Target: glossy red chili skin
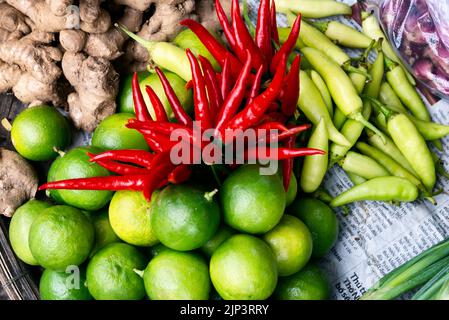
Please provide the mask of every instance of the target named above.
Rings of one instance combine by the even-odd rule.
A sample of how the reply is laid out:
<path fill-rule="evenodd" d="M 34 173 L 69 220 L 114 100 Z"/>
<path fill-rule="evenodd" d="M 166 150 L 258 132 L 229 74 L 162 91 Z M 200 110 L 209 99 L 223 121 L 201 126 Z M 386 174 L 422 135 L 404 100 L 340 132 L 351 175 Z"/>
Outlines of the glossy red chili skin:
<path fill-rule="evenodd" d="M 135 72 L 133 76 L 132 83 L 132 93 L 136 118 L 140 121 L 152 121 L 151 115 L 149 113 L 140 88 L 137 71 Z"/>

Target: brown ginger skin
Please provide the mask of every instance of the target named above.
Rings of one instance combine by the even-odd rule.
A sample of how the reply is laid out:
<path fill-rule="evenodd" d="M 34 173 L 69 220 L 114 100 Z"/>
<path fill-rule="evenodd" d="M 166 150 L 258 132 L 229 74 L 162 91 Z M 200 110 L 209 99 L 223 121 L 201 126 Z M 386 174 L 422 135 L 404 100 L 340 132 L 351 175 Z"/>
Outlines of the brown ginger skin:
<path fill-rule="evenodd" d="M 35 196 L 38 186 L 38 180 L 36 172 L 30 164 L 17 153 L 0 147 L 0 215 L 11 217 L 17 208 L 27 201 Z"/>
<path fill-rule="evenodd" d="M 83 53 L 73 53 L 65 52 L 62 62 L 62 68 L 67 79 L 74 88 L 76 92 L 70 94 L 68 98 L 69 110 L 70 116 L 76 127 L 91 133 L 103 119 L 115 112 L 116 106 L 115 99 L 118 93 L 119 83 L 119 76 L 109 61 L 103 58 L 99 58 L 88 56 Z"/>

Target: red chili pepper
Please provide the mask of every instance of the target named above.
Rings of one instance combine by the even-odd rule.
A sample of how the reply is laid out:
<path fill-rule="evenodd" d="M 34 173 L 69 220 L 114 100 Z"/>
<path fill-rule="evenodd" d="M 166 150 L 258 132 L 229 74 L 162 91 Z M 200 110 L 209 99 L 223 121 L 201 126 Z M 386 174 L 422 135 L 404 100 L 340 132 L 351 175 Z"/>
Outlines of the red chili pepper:
<path fill-rule="evenodd" d="M 289 72 L 286 77 L 285 85 L 283 90 L 284 92 L 282 99 L 281 109 L 284 114 L 289 117 L 293 115 L 296 109 L 298 103 L 299 93 L 300 77 L 299 79 L 300 63 L 301 59 L 299 55 L 297 55 L 292 64 Z"/>
<path fill-rule="evenodd" d="M 171 171 L 173 170 L 174 166 L 172 163 L 168 163 L 166 162 L 157 167 L 151 172 L 150 177 L 146 182 L 144 186 L 143 191 L 144 197 L 148 200 L 146 201 L 151 201 L 151 197 L 153 193 L 156 189 L 160 188 L 168 183 L 168 179 L 167 178 Z"/>
<path fill-rule="evenodd" d="M 233 74 L 238 74 L 239 70 L 240 70 L 242 65 L 239 60 L 235 57 L 218 41 L 213 37 L 206 28 L 196 21 L 191 19 L 186 19 L 182 21 L 181 20 L 180 24 L 187 27 L 193 31 L 220 65 L 223 68 L 227 54 L 228 55 L 231 63 L 231 70 Z"/>
<path fill-rule="evenodd" d="M 271 37 L 274 42 L 278 45 L 280 44 L 278 31 L 277 26 L 276 8 L 275 1 L 273 0 L 271 2 L 270 12 L 271 28 Z"/>
<path fill-rule="evenodd" d="M 216 128 L 217 132 L 221 132 L 222 128 L 234 117 L 240 106 L 244 98 L 249 81 L 249 77 L 251 73 L 252 58 L 249 52 L 247 50 L 247 58 L 244 66 L 240 74 L 234 87 L 231 92 L 227 95 L 226 99 L 217 117 L 217 121 Z"/>
<path fill-rule="evenodd" d="M 113 176 L 109 176 L 85 178 L 80 178 L 49 182 L 41 186 L 39 190 L 51 189 L 80 190 L 108 190 L 112 191 L 127 190 L 141 191 L 148 180 L 151 176 L 139 174 L 140 175 Z"/>
<path fill-rule="evenodd" d="M 283 114 L 279 112 L 269 112 L 265 114 L 264 114 L 259 123 L 269 122 L 270 121 L 274 121 L 284 123 L 286 122 L 288 118 Z"/>
<path fill-rule="evenodd" d="M 225 99 L 229 93 L 232 87 L 231 81 L 232 83 L 231 64 L 230 59 L 227 57 L 225 61 L 224 65 L 222 69 L 221 84 L 221 90 L 222 98 Z"/>
<path fill-rule="evenodd" d="M 155 155 L 147 151 L 141 150 L 132 150 L 126 149 L 128 150 L 112 150 L 101 153 L 95 155 L 90 153 L 88 153 L 91 162 L 94 162 L 102 160 L 112 160 L 131 163 L 144 167 L 148 167 L 151 163 Z"/>
<path fill-rule="evenodd" d="M 271 104 L 277 97 L 282 87 L 284 78 L 286 62 L 286 57 L 285 55 L 280 64 L 272 81 L 269 86 L 264 92 L 254 99 L 252 103 L 248 105 L 240 112 L 227 124 L 226 128 L 231 130 L 240 129 L 244 130 L 256 124 L 260 121 L 264 114 Z"/>
<path fill-rule="evenodd" d="M 283 160 L 298 157 L 316 155 L 322 155 L 326 153 L 322 150 L 307 148 L 270 148 L 268 147 L 264 149 L 259 146 L 250 149 L 245 152 L 245 159 L 252 160 Z"/>
<path fill-rule="evenodd" d="M 261 142 L 278 143 L 298 134 L 301 132 L 306 130 L 310 128 L 310 124 L 306 124 L 304 125 L 288 128 L 286 131 L 278 130 L 283 132 L 272 132 L 274 133 L 268 132 L 269 133 L 268 137 L 266 136 L 260 138 L 258 142 Z"/>
<path fill-rule="evenodd" d="M 213 127 L 212 119 L 210 114 L 209 105 L 205 88 L 205 81 L 198 62 L 196 58 L 190 50 L 191 49 L 187 49 L 186 51 L 191 67 L 194 86 L 194 93 L 195 119 L 201 122 L 200 126 L 202 130 L 205 130 Z"/>
<path fill-rule="evenodd" d="M 266 122 L 259 125 L 254 129 L 257 130 L 264 130 L 268 131 L 272 130 L 287 131 L 288 131 L 288 128 L 283 124 L 279 122 Z"/>
<path fill-rule="evenodd" d="M 270 0 L 261 0 L 258 12 L 258 17 L 255 34 L 256 38 L 256 43 L 266 60 L 266 61 L 270 61 L 272 57 L 271 31 L 270 3 Z"/>
<path fill-rule="evenodd" d="M 251 104 L 253 102 L 254 98 L 256 98 L 259 93 L 261 86 L 261 82 L 263 74 L 263 66 L 260 66 L 258 70 L 254 79 L 253 84 L 250 90 L 249 96 L 247 100 L 247 104 Z"/>
<path fill-rule="evenodd" d="M 215 4 L 217 16 L 220 23 L 223 29 L 226 38 L 231 48 L 235 48 L 235 40 L 234 33 L 230 24 L 227 16 L 219 0 L 215 0 Z"/>
<path fill-rule="evenodd" d="M 292 159 L 288 159 L 284 160 L 282 164 L 283 168 L 283 183 L 285 191 L 287 192 L 291 179 L 291 175 L 293 171 L 294 161 L 293 157 Z M 286 148 L 290 148 L 291 149 L 295 147 L 296 137 L 296 135 L 293 135 L 285 140 L 284 144 Z"/>
<path fill-rule="evenodd" d="M 215 72 L 211 64 L 208 59 L 200 55 L 199 58 L 203 71 L 205 75 L 207 92 L 209 101 L 210 113 L 214 124 L 216 119 L 219 109 L 223 102 L 221 96 L 221 94 L 215 74 Z"/>
<path fill-rule="evenodd" d="M 158 96 L 150 86 L 146 86 L 146 91 L 148 95 L 154 111 L 155 113 L 156 120 L 162 122 L 168 122 L 168 117 L 164 107 Z"/>
<path fill-rule="evenodd" d="M 261 53 L 248 30 L 246 25 L 242 18 L 241 14 L 238 0 L 233 0 L 233 9 L 231 13 L 232 17 L 233 27 L 235 34 L 235 52 L 241 62 L 245 61 L 247 58 L 246 50 L 248 50 L 250 53 L 252 61 L 252 66 L 256 69 L 265 63 Z"/>
<path fill-rule="evenodd" d="M 267 112 L 278 112 L 279 108 L 279 104 L 275 101 L 271 103 L 267 110 Z M 280 92 L 280 97 L 279 97 L 281 100 L 281 96 L 282 92 Z"/>
<path fill-rule="evenodd" d="M 299 14 L 296 19 L 292 27 L 292 29 L 287 40 L 286 41 L 281 47 L 277 53 L 276 53 L 271 61 L 270 70 L 271 73 L 274 74 L 278 67 L 279 63 L 284 56 L 288 57 L 293 50 L 297 42 L 300 30 L 301 22 L 301 14 Z"/>
<path fill-rule="evenodd" d="M 151 115 L 149 113 L 140 88 L 138 77 L 137 73 L 135 72 L 133 76 L 132 83 L 132 91 L 134 106 L 136 117 L 139 121 L 152 121 Z"/>
<path fill-rule="evenodd" d="M 193 82 L 192 80 L 188 80 L 190 81 L 186 82 L 185 87 L 186 90 L 189 90 L 193 88 Z"/>
<path fill-rule="evenodd" d="M 175 92 L 170 83 L 163 72 L 157 67 L 154 68 L 162 84 L 164 91 L 173 111 L 174 115 L 178 122 L 184 125 L 188 126 L 192 126 L 192 120 L 186 112 L 182 106 Z M 193 86 L 193 81 L 192 84 Z"/>
<path fill-rule="evenodd" d="M 190 177 L 192 173 L 192 169 L 191 169 L 190 165 L 184 164 L 178 166 L 169 174 L 168 179 L 169 182 L 175 184 L 179 184 L 184 182 L 188 180 Z"/>
<path fill-rule="evenodd" d="M 149 170 L 145 168 L 141 168 L 130 165 L 119 163 L 109 160 L 97 160 L 96 163 L 111 172 L 122 175 L 130 175 L 141 174 L 145 174 L 149 172 Z"/>

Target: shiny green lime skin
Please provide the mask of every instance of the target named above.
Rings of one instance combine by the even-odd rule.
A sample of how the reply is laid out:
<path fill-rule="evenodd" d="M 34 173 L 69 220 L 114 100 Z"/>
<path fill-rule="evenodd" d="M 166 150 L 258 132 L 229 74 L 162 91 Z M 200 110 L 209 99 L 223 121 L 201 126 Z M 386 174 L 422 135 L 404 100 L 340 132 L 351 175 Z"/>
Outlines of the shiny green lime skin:
<path fill-rule="evenodd" d="M 165 92 L 157 74 L 145 72 L 143 74 L 139 73 L 139 85 L 148 109 L 154 120 L 155 118 L 155 114 L 145 88 L 149 86 L 153 89 L 161 101 L 168 115 L 169 119 L 174 119 L 174 115 L 169 102 L 166 97 Z M 167 71 L 164 71 L 165 76 L 170 83 L 181 104 L 188 114 L 193 111 L 193 97 L 192 90 L 188 90 L 185 88 L 186 82 L 181 78 L 175 74 Z M 132 75 L 130 75 L 124 80 L 119 97 L 119 112 L 135 114 L 132 94 Z"/>
<path fill-rule="evenodd" d="M 147 294 L 151 300 L 207 300 L 211 289 L 208 266 L 204 259 L 197 254 L 189 252 L 182 252 L 166 249 L 161 252 L 151 260 L 144 272 L 144 281 Z"/>
<path fill-rule="evenodd" d="M 265 233 L 272 229 L 280 220 L 284 212 L 286 201 L 286 194 L 281 180 L 278 174 L 268 175 L 261 175 L 259 165 L 245 165 L 233 172 L 225 181 L 220 191 L 221 201 L 225 223 L 237 230 L 248 233 L 255 234 Z"/>
<path fill-rule="evenodd" d="M 107 150 L 135 149 L 146 150 L 150 150 L 142 134 L 136 130 L 127 128 L 126 125 L 129 119 L 135 119 L 134 115 L 130 113 L 118 113 L 110 116 L 103 120 L 94 131 L 92 138 L 92 145 Z"/>
<path fill-rule="evenodd" d="M 11 134 L 11 138 L 14 146 L 19 153 L 25 158 L 34 161 L 46 161 L 54 158 L 59 154 L 54 150 L 64 150 L 70 144 L 71 138 L 71 132 L 69 124 L 62 114 L 58 112 L 56 108 L 44 105 L 27 108 L 19 114 L 15 119 L 12 125 Z"/>
<path fill-rule="evenodd" d="M 219 295 L 226 300 L 261 300 L 269 298 L 276 287 L 278 276 L 276 261 L 273 253 L 267 244 L 261 239 L 248 235 L 240 234 L 233 236 L 220 245 L 213 254 L 210 263 L 210 274 L 212 282 Z"/>
<path fill-rule="evenodd" d="M 80 266 L 88 257 L 94 244 L 94 228 L 89 218 L 81 211 L 72 207 L 60 205 L 51 207 L 46 209 L 40 213 L 31 226 L 29 237 L 29 246 L 33 256 L 39 264 L 45 268 L 59 271 L 63 271 L 69 266 Z"/>
<path fill-rule="evenodd" d="M 80 147 L 72 149 L 61 158 L 55 161 L 50 169 L 51 175 L 49 174 L 48 178 L 53 178 L 53 181 L 80 178 L 85 178 L 105 176 L 109 176 L 110 172 L 104 168 L 97 164 L 89 161 L 88 152 L 95 154 L 102 152 L 104 150 L 90 145 L 89 147 Z M 64 203 L 83 210 L 92 211 L 97 211 L 104 207 L 112 198 L 113 192 L 109 191 L 85 190 L 58 190 L 56 198 Z"/>
<path fill-rule="evenodd" d="M 49 203 L 38 200 L 30 200 L 16 210 L 11 220 L 9 228 L 9 239 L 14 252 L 21 260 L 30 265 L 38 265 L 38 263 L 31 253 L 28 241 L 30 230 L 32 224 L 40 214 L 43 211 L 52 206 Z"/>
<path fill-rule="evenodd" d="M 90 215 L 95 231 L 95 244 L 90 255 L 91 258 L 97 252 L 108 244 L 121 241 L 119 237 L 115 233 L 111 226 L 109 219 L 108 211 L 104 209 L 97 213 L 93 213 Z"/>
<path fill-rule="evenodd" d="M 311 263 L 300 271 L 290 276 L 280 278 L 274 294 L 274 298 L 280 300 L 325 300 L 329 298 L 330 292 L 330 286 L 323 272 L 316 266 Z"/>
<path fill-rule="evenodd" d="M 49 269 L 45 269 L 40 279 L 39 287 L 40 297 L 43 300 L 91 300 L 93 299 L 88 290 L 86 283 L 86 273 L 84 268 L 75 268 L 65 271 L 54 271 Z"/>
<path fill-rule="evenodd" d="M 201 249 L 207 256 L 211 257 L 212 255 L 220 245 L 234 234 L 237 233 L 232 229 L 225 225 L 221 225 L 213 237 L 206 242 L 201 248 Z"/>
<path fill-rule="evenodd" d="M 220 219 L 219 205 L 212 199 L 206 199 L 206 193 L 190 185 L 171 185 L 162 190 L 156 199 L 152 208 L 151 223 L 157 238 L 164 245 L 174 250 L 185 251 L 193 250 L 201 247 L 214 235 L 218 228 Z"/>
<path fill-rule="evenodd" d="M 310 231 L 313 239 L 313 247 L 312 256 L 316 258 L 325 256 L 332 248 L 338 239 L 339 227 L 339 223 L 335 213 L 330 207 L 320 200 L 311 198 L 304 198 L 298 199 L 287 209 L 288 213 L 296 216 L 303 221 Z"/>
<path fill-rule="evenodd" d="M 134 247 L 128 244 L 122 243 L 112 243 L 98 251 L 90 261 L 87 267 L 87 282 L 89 291 L 96 300 L 140 300 L 144 298 L 145 294 L 143 279 L 137 272 L 144 270 L 147 262 L 144 256 Z"/>
<path fill-rule="evenodd" d="M 284 215 L 279 224 L 263 236 L 263 238 L 269 245 L 275 255 L 277 263 L 279 276 L 287 276 L 297 272 L 303 268 L 310 259 L 312 252 L 312 237 L 306 225 L 297 218 L 290 215 Z"/>

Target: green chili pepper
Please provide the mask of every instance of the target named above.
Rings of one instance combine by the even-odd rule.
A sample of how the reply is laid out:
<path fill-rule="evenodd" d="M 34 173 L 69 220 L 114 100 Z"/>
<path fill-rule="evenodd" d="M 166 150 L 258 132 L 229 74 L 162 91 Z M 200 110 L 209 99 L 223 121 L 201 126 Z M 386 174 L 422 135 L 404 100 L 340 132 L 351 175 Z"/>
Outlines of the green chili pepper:
<path fill-rule="evenodd" d="M 387 103 L 384 104 L 390 109 L 398 113 L 402 113 L 406 115 L 414 124 L 419 132 L 425 140 L 434 142 L 440 142 L 437 140 L 449 135 L 449 126 L 429 121 L 420 120 L 415 117 L 411 115 L 407 112 L 397 107 L 397 103 L 393 106 Z M 376 116 L 378 121 L 375 123 L 383 127 L 386 127 L 386 120 L 385 116 L 379 110 Z M 394 98 L 387 98 L 383 101 L 393 101 L 394 104 Z"/>
<path fill-rule="evenodd" d="M 390 176 L 390 173 L 380 164 L 373 159 L 367 156 L 351 151 L 349 151 L 344 158 L 339 161 L 339 165 L 347 172 L 351 172 L 363 178 L 368 180 L 379 177 Z"/>
<path fill-rule="evenodd" d="M 331 201 L 330 206 L 335 207 L 341 206 L 352 202 L 365 200 L 378 201 L 391 201 L 410 202 L 416 200 L 418 196 L 418 190 L 416 186 L 408 180 L 403 178 L 390 176 L 388 177 L 380 177 L 369 180 L 346 191 L 336 197 Z"/>
<path fill-rule="evenodd" d="M 320 75 L 315 70 L 311 70 L 310 72 L 310 76 L 312 80 L 320 92 L 323 99 L 328 109 L 330 117 L 333 117 L 333 111 L 334 113 L 332 98 L 326 85 L 324 81 Z"/>
<path fill-rule="evenodd" d="M 329 139 L 343 145 L 348 145 L 349 143 L 343 135 L 334 127 L 328 111 L 319 91 L 305 71 L 300 70 L 300 94 L 298 102 L 299 107 L 305 115 L 314 125 L 318 125 L 318 124 L 322 118 L 325 122 L 328 133 Z"/>
<path fill-rule="evenodd" d="M 314 68 L 323 78 L 338 108 L 349 118 L 359 122 L 365 126 L 378 133 L 382 136 L 382 133 L 376 128 L 362 115 L 363 103 L 349 78 L 340 66 L 330 59 L 323 53 L 313 48 L 302 48 L 303 53 Z"/>
<path fill-rule="evenodd" d="M 380 110 L 385 116 L 387 120 L 387 128 L 389 133 L 397 147 L 408 161 L 428 191 L 432 191 L 436 182 L 435 165 L 430 151 L 424 139 L 420 134 L 413 122 L 405 115 L 392 111 L 374 99 L 370 99 Z"/>
<path fill-rule="evenodd" d="M 323 22 L 316 21 L 312 23 L 312 24 L 329 38 L 339 45 L 351 48 L 368 48 L 372 40 L 371 38 L 360 32 L 352 27 L 337 21 L 332 20 Z"/>
<path fill-rule="evenodd" d="M 320 200 L 325 203 L 328 204 L 332 201 L 333 197 L 322 187 L 320 187 L 313 193 L 313 197 Z"/>
<path fill-rule="evenodd" d="M 349 141 L 350 145 L 348 146 L 341 145 L 336 143 L 332 143 L 330 147 L 330 156 L 329 165 L 332 166 L 345 156 L 346 153 L 355 145 L 364 129 L 364 125 L 357 121 L 350 119 L 348 119 L 341 128 L 341 132 L 346 138 Z M 370 102 L 364 102 L 364 108 L 363 115 L 365 119 L 369 119 L 372 110 Z"/>
<path fill-rule="evenodd" d="M 336 108 L 334 112 L 333 119 L 334 126 L 339 130 L 341 130 L 346 121 L 348 120 L 341 110 L 338 108 Z"/>
<path fill-rule="evenodd" d="M 403 167 L 388 155 L 378 149 L 367 144 L 359 141 L 356 145 L 356 148 L 365 155 L 370 157 L 375 160 L 385 168 L 388 170 L 391 175 L 407 179 L 418 187 L 420 190 L 425 191 L 424 187 L 419 179 L 412 174 Z"/>
<path fill-rule="evenodd" d="M 280 27 L 279 29 L 278 27 L 279 40 L 281 44 L 285 43 L 287 40 L 291 32 L 291 28 L 287 27 Z M 300 37 L 299 36 L 295 46 L 296 49 L 299 50 L 306 46 Z"/>
<path fill-rule="evenodd" d="M 351 73 L 350 72 L 349 77 L 354 86 L 356 90 L 359 94 L 362 93 L 363 90 L 366 84 L 367 78 L 365 75 L 358 73 Z M 365 72 L 367 72 L 367 70 L 365 67 L 361 66 L 358 66 L 359 70 L 361 70 Z"/>
<path fill-rule="evenodd" d="M 388 106 L 393 110 L 400 113 L 406 113 L 408 112 L 388 82 L 383 82 L 381 85 L 379 95 L 379 100 L 383 103 Z"/>
<path fill-rule="evenodd" d="M 379 136 L 370 130 L 366 130 L 368 138 L 368 142 L 373 146 L 382 151 L 404 167 L 408 171 L 415 176 L 417 175 L 413 168 L 394 143 L 389 137 L 386 137 L 385 144 Z"/>
<path fill-rule="evenodd" d="M 346 173 L 351 181 L 354 185 L 358 185 L 363 183 L 367 181 L 366 179 L 354 173 L 347 171 L 346 172 Z"/>
<path fill-rule="evenodd" d="M 131 32 L 123 26 L 119 27 L 130 37 L 136 41 L 148 50 L 151 59 L 159 66 L 176 74 L 184 80 L 189 82 L 192 78 L 192 76 L 189 61 L 184 50 L 168 42 L 159 42 L 146 40 Z"/>
<path fill-rule="evenodd" d="M 387 81 L 392 87 L 394 91 L 405 105 L 411 112 L 415 117 L 421 120 L 430 121 L 430 116 L 428 111 L 423 101 L 419 95 L 416 90 L 407 80 L 406 75 L 402 67 L 397 63 L 385 56 L 385 62 L 388 70 L 389 70 L 386 74 Z"/>
<path fill-rule="evenodd" d="M 384 56 L 382 48 L 383 39 L 379 39 L 375 45 L 376 48 L 377 56 L 374 62 L 369 68 L 369 72 L 371 76 L 371 81 L 366 84 L 364 91 L 366 94 L 376 98 L 380 93 L 382 80 L 384 75 Z"/>
<path fill-rule="evenodd" d="M 328 138 L 326 126 L 322 118 L 319 123 L 316 127 L 311 136 L 308 143 L 308 148 L 314 148 L 325 151 L 327 153 L 323 155 L 318 155 L 306 157 L 304 160 L 300 182 L 300 185 L 303 191 L 307 193 L 312 193 L 318 189 L 325 175 L 327 170 L 328 160 Z"/>
<path fill-rule="evenodd" d="M 408 81 L 414 86 L 416 83 L 412 75 L 408 72 L 406 68 L 402 63 L 400 59 L 396 54 L 392 46 L 387 40 L 387 38 L 383 32 L 375 16 L 367 12 L 362 12 L 362 30 L 364 34 L 371 38 L 375 40 L 384 39 L 382 45 L 383 53 L 391 59 L 401 64 L 402 67 L 407 76 Z"/>
<path fill-rule="evenodd" d="M 321 18 L 333 16 L 338 15 L 352 15 L 352 10 L 350 6 L 346 4 L 334 1 L 327 1 L 303 0 L 299 1 L 283 0 L 275 0 L 276 7 L 279 12 L 287 12 L 292 11 L 296 13 L 300 13 L 306 18 Z"/>

